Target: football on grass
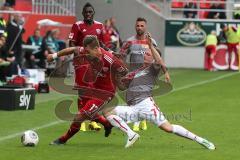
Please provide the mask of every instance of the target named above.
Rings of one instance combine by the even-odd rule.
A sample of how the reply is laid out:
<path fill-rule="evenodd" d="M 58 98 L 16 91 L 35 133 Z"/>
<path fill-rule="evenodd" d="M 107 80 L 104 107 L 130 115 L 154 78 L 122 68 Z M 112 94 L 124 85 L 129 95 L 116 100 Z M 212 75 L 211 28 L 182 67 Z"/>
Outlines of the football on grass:
<path fill-rule="evenodd" d="M 37 145 L 39 141 L 39 138 L 36 132 L 31 130 L 27 130 L 29 131 L 25 131 L 21 137 L 21 143 L 25 146 L 33 147 Z"/>

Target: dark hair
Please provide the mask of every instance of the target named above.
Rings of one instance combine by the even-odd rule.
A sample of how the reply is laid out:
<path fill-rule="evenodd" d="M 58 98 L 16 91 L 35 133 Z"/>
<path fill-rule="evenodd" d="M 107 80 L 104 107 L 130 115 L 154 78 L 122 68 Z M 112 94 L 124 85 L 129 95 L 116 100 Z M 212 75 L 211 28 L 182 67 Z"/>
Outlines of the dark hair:
<path fill-rule="evenodd" d="M 89 45 L 91 47 L 89 48 L 93 48 L 92 49 L 96 47 L 100 47 L 99 41 L 98 40 L 96 36 L 94 35 L 87 35 L 83 40 L 83 46 L 85 47 Z"/>
<path fill-rule="evenodd" d="M 87 9 L 85 8 L 91 7 L 95 13 L 94 7 L 88 2 L 83 6 L 83 8 L 82 12 L 83 12 Z"/>
<path fill-rule="evenodd" d="M 49 37 L 52 33 L 52 31 L 50 30 L 48 30 L 45 35 L 45 37 Z"/>
<path fill-rule="evenodd" d="M 138 17 L 136 21 L 136 22 L 141 21 L 145 21 L 143 22 L 147 23 L 147 20 L 146 19 L 142 17 Z"/>

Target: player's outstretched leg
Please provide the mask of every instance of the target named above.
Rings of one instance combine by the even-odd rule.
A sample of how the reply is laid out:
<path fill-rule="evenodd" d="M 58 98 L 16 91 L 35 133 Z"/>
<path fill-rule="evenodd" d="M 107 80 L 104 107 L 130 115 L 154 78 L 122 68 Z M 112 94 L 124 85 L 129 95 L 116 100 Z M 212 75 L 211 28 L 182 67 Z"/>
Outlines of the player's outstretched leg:
<path fill-rule="evenodd" d="M 126 123 L 123 119 L 118 116 L 113 114 L 113 112 L 108 112 L 110 113 L 105 113 L 105 115 L 107 119 L 114 127 L 118 128 L 126 134 L 127 134 L 128 138 L 127 142 L 125 146 L 125 148 L 128 148 L 134 144 L 140 137 L 137 133 L 132 130 L 131 129 Z"/>
<path fill-rule="evenodd" d="M 69 129 L 64 135 L 57 139 L 51 142 L 50 145 L 60 145 L 64 144 L 72 137 L 80 130 L 80 126 L 83 121 L 86 120 L 86 116 L 80 112 L 81 113 L 79 113 L 76 115 L 74 120 L 71 125 Z"/>
<path fill-rule="evenodd" d="M 190 139 L 197 142 L 198 143 L 204 146 L 205 147 L 210 150 L 215 150 L 215 147 L 213 143 L 201 137 L 200 137 L 189 131 L 183 127 L 179 125 L 171 124 L 168 122 L 166 122 L 159 126 L 159 128 L 160 128 L 167 132 L 176 134 L 176 135 Z"/>

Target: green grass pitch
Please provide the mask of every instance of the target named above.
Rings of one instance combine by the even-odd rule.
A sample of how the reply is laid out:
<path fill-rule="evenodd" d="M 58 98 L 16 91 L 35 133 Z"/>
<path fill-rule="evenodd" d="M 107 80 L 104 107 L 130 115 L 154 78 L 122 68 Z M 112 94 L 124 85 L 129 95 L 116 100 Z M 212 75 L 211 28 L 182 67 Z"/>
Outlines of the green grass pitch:
<path fill-rule="evenodd" d="M 0 111 L 0 160 L 77 160 L 81 159 L 94 160 L 102 159 L 103 160 L 116 160 L 120 159 L 129 160 L 172 160 L 210 160 L 237 160 L 240 156 L 240 134 L 239 120 L 240 106 L 240 74 L 237 72 L 208 72 L 200 70 L 186 69 L 171 69 L 170 72 L 175 90 L 171 93 L 160 97 L 155 97 L 156 102 L 172 123 L 180 124 L 193 132 L 214 142 L 217 148 L 214 152 L 206 149 L 194 142 L 174 135 L 165 133 L 156 127 L 148 123 L 148 130 L 139 132 L 141 139 L 131 148 L 125 150 L 124 146 L 127 138 L 117 129 L 113 129 L 112 135 L 108 138 L 103 137 L 103 130 L 96 132 L 91 131 L 85 132 L 80 132 L 76 135 L 64 146 L 48 146 L 49 142 L 55 139 L 64 133 L 68 129 L 70 122 L 59 122 L 54 113 L 55 104 L 63 99 L 73 99 L 75 102 L 77 98 L 70 95 L 65 95 L 54 92 L 47 94 L 39 94 L 36 98 L 36 108 L 32 111 Z M 26 130 L 35 128 L 40 138 L 39 146 L 33 147 L 25 147 L 21 145 L 19 133 Z M 71 107 L 76 109 L 76 103 Z"/>

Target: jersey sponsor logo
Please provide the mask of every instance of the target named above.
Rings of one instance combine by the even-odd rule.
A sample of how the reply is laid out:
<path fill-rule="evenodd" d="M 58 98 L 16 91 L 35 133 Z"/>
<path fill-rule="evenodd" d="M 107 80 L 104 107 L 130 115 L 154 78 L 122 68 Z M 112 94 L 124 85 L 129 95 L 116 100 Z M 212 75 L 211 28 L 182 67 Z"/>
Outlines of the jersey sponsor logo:
<path fill-rule="evenodd" d="M 96 29 L 97 34 L 101 34 L 101 30 L 100 29 Z"/>
<path fill-rule="evenodd" d="M 145 53 L 145 51 L 143 50 L 132 50 L 131 53 L 132 54 L 144 55 Z"/>
<path fill-rule="evenodd" d="M 69 39 L 73 39 L 74 35 L 74 33 L 70 33 L 69 35 Z"/>
<path fill-rule="evenodd" d="M 22 107 L 26 106 L 26 111 L 29 107 L 31 96 L 30 94 L 28 95 L 27 96 L 24 90 L 23 93 L 20 97 L 20 101 L 19 106 Z"/>

